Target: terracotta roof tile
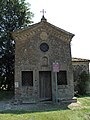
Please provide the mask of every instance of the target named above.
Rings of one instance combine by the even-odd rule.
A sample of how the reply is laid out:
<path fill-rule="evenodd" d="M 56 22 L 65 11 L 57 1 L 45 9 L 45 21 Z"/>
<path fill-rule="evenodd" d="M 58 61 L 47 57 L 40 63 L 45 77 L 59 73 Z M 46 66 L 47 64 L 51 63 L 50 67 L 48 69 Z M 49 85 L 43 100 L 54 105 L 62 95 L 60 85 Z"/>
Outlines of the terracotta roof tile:
<path fill-rule="evenodd" d="M 90 60 L 88 59 L 76 58 L 72 58 L 72 62 L 90 62 Z"/>

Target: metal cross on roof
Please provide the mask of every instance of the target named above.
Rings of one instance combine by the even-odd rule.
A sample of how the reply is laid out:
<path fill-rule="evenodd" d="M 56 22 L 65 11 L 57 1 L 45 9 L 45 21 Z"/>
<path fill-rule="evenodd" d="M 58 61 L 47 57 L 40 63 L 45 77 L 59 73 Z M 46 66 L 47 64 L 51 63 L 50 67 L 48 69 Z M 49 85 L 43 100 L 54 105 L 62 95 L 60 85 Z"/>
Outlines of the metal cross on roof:
<path fill-rule="evenodd" d="M 39 12 L 43 13 L 43 17 L 46 12 L 43 8 L 42 11 Z"/>

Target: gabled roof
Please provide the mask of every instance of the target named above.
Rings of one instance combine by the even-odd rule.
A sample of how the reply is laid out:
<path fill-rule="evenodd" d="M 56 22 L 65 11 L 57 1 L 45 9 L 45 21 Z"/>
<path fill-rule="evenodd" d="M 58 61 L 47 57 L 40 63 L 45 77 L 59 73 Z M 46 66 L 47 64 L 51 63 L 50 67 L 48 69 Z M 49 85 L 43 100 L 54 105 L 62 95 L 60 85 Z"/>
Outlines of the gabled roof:
<path fill-rule="evenodd" d="M 90 62 L 90 60 L 86 59 L 78 58 L 72 58 L 72 62 Z"/>
<path fill-rule="evenodd" d="M 64 34 L 66 38 L 67 36 L 68 40 L 69 38 L 71 42 L 71 40 L 74 35 L 75 34 L 73 34 L 62 29 L 58 27 L 55 27 L 57 26 L 50 24 L 52 23 L 47 22 L 47 20 L 43 17 L 45 16 L 43 16 L 40 22 L 39 22 L 35 24 L 33 24 L 29 26 L 28 27 L 23 29 L 19 29 L 13 32 L 12 34 L 15 39 L 16 36 L 17 38 L 19 34 L 20 35 L 23 31 L 23 33 L 28 30 L 32 30 L 36 29 L 41 26 L 44 26 L 45 29 L 45 26 L 48 26 L 53 29 L 53 30 L 58 32 L 58 35 L 60 32 L 61 35 Z"/>

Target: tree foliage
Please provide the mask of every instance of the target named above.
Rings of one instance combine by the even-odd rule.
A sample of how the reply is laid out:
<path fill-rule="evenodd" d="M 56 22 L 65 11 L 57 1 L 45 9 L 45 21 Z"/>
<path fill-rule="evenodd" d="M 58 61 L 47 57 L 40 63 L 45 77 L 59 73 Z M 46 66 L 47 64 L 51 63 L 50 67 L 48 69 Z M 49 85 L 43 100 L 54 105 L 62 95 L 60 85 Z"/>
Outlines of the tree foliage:
<path fill-rule="evenodd" d="M 15 43 L 11 35 L 11 32 L 15 31 L 17 29 L 23 28 L 27 26 L 32 23 L 32 20 L 33 14 L 34 13 L 30 12 L 29 4 L 24 1 L 26 0 L 0 0 L 0 87 L 1 89 L 5 88 L 9 89 L 9 90 L 13 88 L 14 78 L 14 61 L 15 47 Z"/>
<path fill-rule="evenodd" d="M 78 86 L 77 84 L 78 88 L 78 94 L 83 95 L 87 94 L 86 93 L 87 82 L 89 79 L 89 74 L 88 74 L 84 71 L 79 75 Z"/>

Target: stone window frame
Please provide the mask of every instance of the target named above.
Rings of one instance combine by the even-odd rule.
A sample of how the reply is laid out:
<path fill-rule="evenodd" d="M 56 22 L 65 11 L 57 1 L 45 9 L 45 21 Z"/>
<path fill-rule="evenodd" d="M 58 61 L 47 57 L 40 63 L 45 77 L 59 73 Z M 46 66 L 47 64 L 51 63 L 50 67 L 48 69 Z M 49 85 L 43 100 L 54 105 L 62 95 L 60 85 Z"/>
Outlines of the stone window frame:
<path fill-rule="evenodd" d="M 49 46 L 46 42 L 42 42 L 40 45 L 40 49 L 42 52 L 46 52 L 49 51 Z"/>

